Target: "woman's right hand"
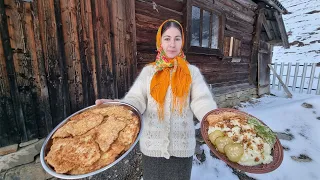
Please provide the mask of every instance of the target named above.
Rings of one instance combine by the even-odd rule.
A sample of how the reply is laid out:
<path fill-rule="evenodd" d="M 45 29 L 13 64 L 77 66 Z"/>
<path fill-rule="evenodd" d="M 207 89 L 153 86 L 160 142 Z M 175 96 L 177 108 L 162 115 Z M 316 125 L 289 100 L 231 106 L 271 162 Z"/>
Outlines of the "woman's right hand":
<path fill-rule="evenodd" d="M 119 99 L 113 99 L 115 100 L 111 99 L 97 99 L 95 102 L 96 105 L 100 105 L 104 103 L 111 102 L 119 102 Z"/>

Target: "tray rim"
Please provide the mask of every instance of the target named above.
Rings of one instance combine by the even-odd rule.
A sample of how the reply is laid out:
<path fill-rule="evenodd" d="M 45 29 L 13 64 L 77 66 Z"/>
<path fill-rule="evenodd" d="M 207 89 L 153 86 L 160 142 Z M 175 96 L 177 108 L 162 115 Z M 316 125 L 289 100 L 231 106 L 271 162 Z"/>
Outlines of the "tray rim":
<path fill-rule="evenodd" d="M 84 178 L 98 174 L 112 167 L 122 160 L 123 159 L 131 152 L 138 142 L 141 136 L 143 127 L 143 123 L 142 116 L 138 109 L 131 105 L 127 103 L 118 101 L 109 101 L 111 102 L 107 102 L 100 105 L 93 105 L 82 109 L 72 114 L 66 118 L 55 127 L 47 136 L 42 146 L 40 153 L 40 161 L 42 166 L 46 172 L 53 176 L 57 178 L 66 179 L 79 179 Z M 140 129 L 135 141 L 134 142 L 128 150 L 115 160 L 115 161 L 108 165 L 102 168 L 92 172 L 84 174 L 78 175 L 70 175 L 58 173 L 53 170 L 46 162 L 44 158 L 45 158 L 45 153 L 48 143 L 50 140 L 52 136 L 56 131 L 58 129 L 62 126 L 67 123 L 70 118 L 78 114 L 91 108 L 99 107 L 104 106 L 109 106 L 112 105 L 122 105 L 130 107 L 138 117 L 139 119 L 140 125 Z"/>
<path fill-rule="evenodd" d="M 248 116 L 255 118 L 261 122 L 263 124 L 268 127 L 266 124 L 259 119 L 252 115 L 237 109 L 227 108 L 217 108 L 219 109 L 212 110 L 207 113 L 203 118 L 201 122 L 201 134 L 206 144 L 209 148 L 211 152 L 215 154 L 219 159 L 223 161 L 231 167 L 245 172 L 258 174 L 262 174 L 271 172 L 275 170 L 282 164 L 284 156 L 283 148 L 280 141 L 276 135 L 276 141 L 274 147 L 274 148 L 278 148 L 279 153 L 279 157 L 277 163 L 276 161 L 272 167 L 272 163 L 276 160 L 272 159 L 274 160 L 271 163 L 264 165 L 261 164 L 253 166 L 246 166 L 235 163 L 228 160 L 225 155 L 217 151 L 208 138 L 208 134 L 206 130 L 204 130 L 208 127 L 208 123 L 206 119 L 210 114 L 217 112 L 234 112 Z M 270 166 L 270 168 L 265 169 L 264 170 L 265 166 Z"/>

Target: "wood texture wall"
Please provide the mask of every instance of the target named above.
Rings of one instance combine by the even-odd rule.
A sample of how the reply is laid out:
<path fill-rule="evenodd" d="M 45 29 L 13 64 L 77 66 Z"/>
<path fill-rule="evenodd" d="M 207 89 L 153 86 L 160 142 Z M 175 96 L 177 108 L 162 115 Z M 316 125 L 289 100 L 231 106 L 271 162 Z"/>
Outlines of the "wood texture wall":
<path fill-rule="evenodd" d="M 136 68 L 135 49 L 136 34 L 134 13 L 135 5 L 134 1 L 128 2 L 124 0 L 34 0 L 30 2 L 7 0 L 0 0 L 0 127 L 0 147 L 46 136 L 55 126 L 72 113 L 80 109 L 94 104 L 96 98 L 121 98 L 132 84 Z"/>
<path fill-rule="evenodd" d="M 189 62 L 199 67 L 204 75 L 208 83 L 212 84 L 216 87 L 235 85 L 243 83 L 249 83 L 249 68 L 251 56 L 252 40 L 254 31 L 255 11 L 257 9 L 257 5 L 251 1 L 235 0 L 214 0 L 214 6 L 225 14 L 226 20 L 225 33 L 233 34 L 237 34 L 242 37 L 241 52 L 241 62 L 231 62 L 231 60 L 226 58 L 219 58 L 214 56 L 202 55 L 195 55 L 187 54 L 187 58 Z M 163 21 L 169 18 L 173 18 L 179 21 L 183 24 L 184 11 L 186 1 L 176 0 L 167 3 L 163 0 L 143 0 L 145 1 L 136 0 L 136 15 L 137 37 L 137 47 L 138 55 L 137 57 L 138 71 L 147 63 L 154 61 L 156 53 L 155 40 L 157 29 Z M 212 3 L 213 1 L 208 2 Z"/>

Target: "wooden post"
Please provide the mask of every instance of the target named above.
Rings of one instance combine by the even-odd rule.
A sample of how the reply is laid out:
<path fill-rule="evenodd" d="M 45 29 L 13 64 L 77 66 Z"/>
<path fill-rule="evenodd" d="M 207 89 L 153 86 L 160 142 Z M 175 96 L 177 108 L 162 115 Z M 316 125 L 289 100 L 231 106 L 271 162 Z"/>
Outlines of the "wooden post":
<path fill-rule="evenodd" d="M 271 64 L 268 64 L 269 67 L 277 77 L 280 83 L 283 87 L 289 98 L 292 98 L 292 94 L 290 92 L 287 87 L 282 80 L 275 70 L 273 68 Z"/>
<path fill-rule="evenodd" d="M 250 77 L 251 83 L 256 85 L 258 84 L 257 79 L 257 75 L 258 59 L 259 47 L 260 41 L 260 37 L 262 26 L 262 16 L 264 16 L 264 9 L 260 9 L 257 15 L 257 18 L 255 26 L 255 34 L 252 41 L 253 43 L 251 56 L 250 71 Z"/>

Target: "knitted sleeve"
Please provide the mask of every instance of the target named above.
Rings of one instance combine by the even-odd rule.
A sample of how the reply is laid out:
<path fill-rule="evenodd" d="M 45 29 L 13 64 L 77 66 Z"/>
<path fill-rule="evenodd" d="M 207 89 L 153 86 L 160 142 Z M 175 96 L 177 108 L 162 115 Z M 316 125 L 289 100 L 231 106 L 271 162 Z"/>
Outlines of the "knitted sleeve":
<path fill-rule="evenodd" d="M 127 103 L 133 106 L 139 110 L 142 115 L 146 109 L 147 97 L 146 81 L 148 76 L 148 66 L 147 66 L 143 68 L 139 75 L 136 79 L 134 83 L 128 92 L 122 100 L 119 101 Z"/>
<path fill-rule="evenodd" d="M 193 73 L 191 89 L 191 104 L 190 102 L 191 109 L 198 120 L 201 121 L 206 114 L 210 111 L 217 108 L 216 102 L 214 100 L 212 94 L 207 85 L 205 81 L 203 76 L 198 68 L 192 65 Z"/>

